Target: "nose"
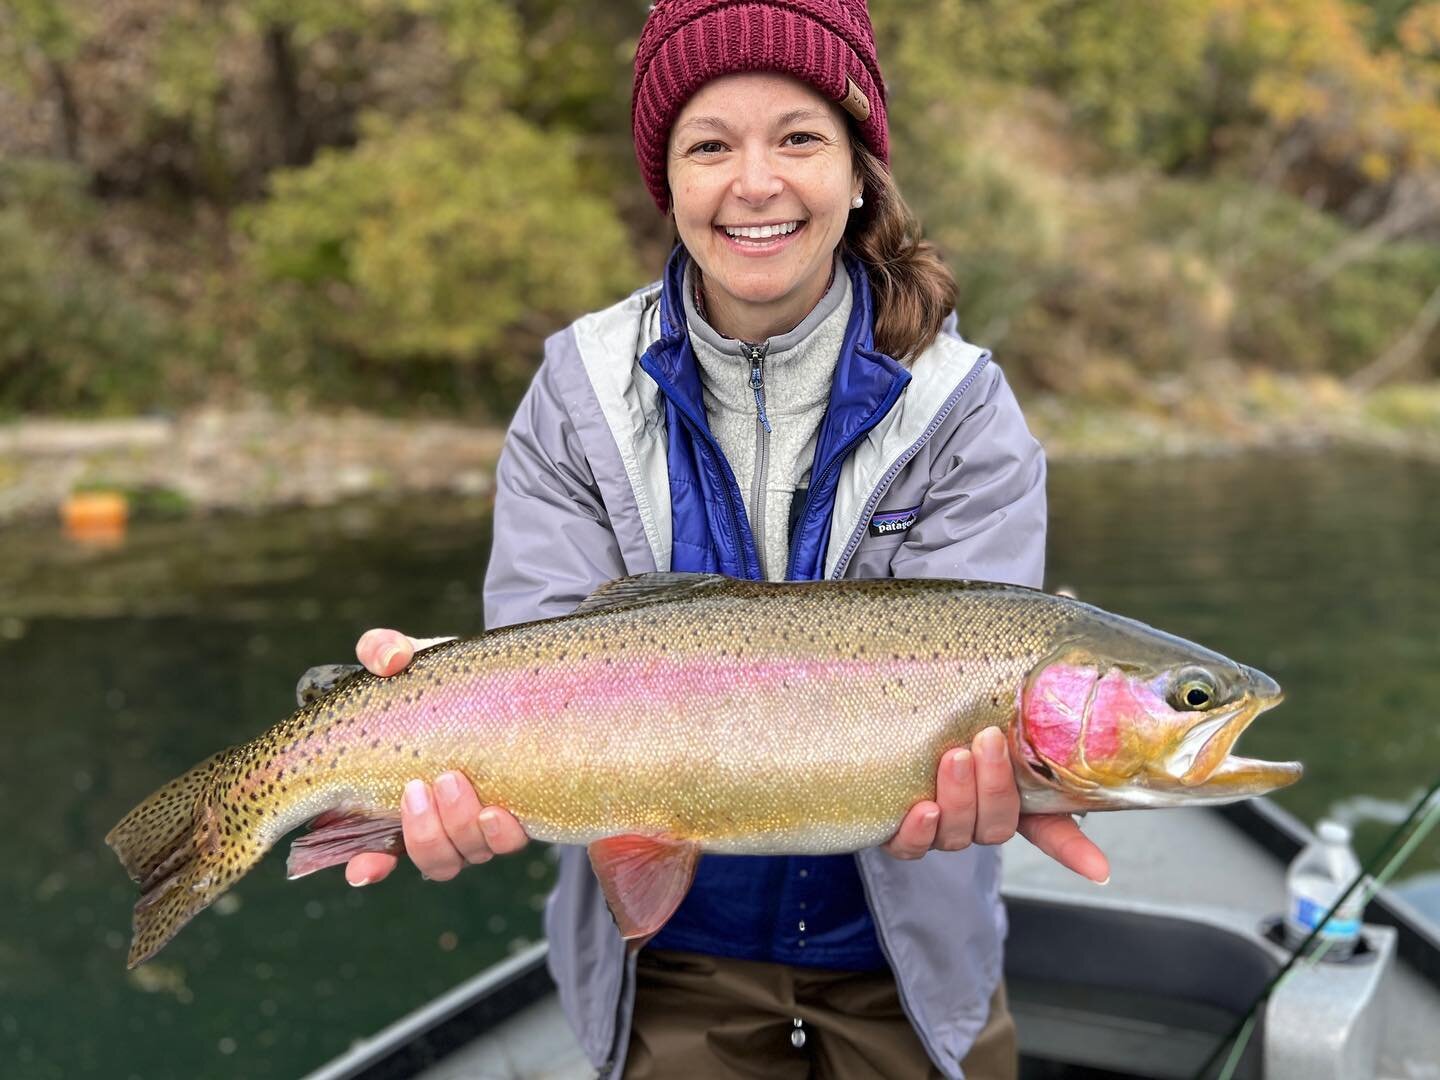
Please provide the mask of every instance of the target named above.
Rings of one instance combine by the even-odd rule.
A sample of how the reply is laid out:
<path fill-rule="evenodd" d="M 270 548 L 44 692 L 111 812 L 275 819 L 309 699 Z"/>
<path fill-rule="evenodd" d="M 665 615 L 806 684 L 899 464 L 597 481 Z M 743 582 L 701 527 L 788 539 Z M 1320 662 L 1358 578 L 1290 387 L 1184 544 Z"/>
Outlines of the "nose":
<path fill-rule="evenodd" d="M 781 192 L 785 183 L 775 170 L 769 154 L 766 150 L 746 147 L 738 156 L 739 170 L 732 186 L 733 195 L 751 204 L 762 204 Z"/>
<path fill-rule="evenodd" d="M 1263 699 L 1279 698 L 1283 696 L 1282 687 L 1272 678 L 1263 672 L 1251 667 L 1244 666 L 1244 670 L 1248 678 L 1250 692 L 1256 697 Z"/>

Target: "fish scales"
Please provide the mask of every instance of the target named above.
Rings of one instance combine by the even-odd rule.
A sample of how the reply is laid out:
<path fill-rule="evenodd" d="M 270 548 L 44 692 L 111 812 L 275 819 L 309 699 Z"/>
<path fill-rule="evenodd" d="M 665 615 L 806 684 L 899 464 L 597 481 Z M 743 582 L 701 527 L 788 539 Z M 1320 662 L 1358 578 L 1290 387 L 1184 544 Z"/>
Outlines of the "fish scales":
<path fill-rule="evenodd" d="M 910 805 L 933 796 L 939 756 L 993 724 L 1009 730 L 1013 756 L 1030 759 L 1021 792 L 1031 809 L 1148 805 L 1143 794 L 1111 798 L 1085 756 L 1096 686 L 1134 698 L 1156 715 L 1174 710 L 1144 698 L 1150 683 L 1107 682 L 1099 672 L 1137 669 L 1137 655 L 1165 681 L 1168 672 L 1208 665 L 1248 704 L 1239 728 L 1259 709 L 1249 670 L 1195 645 L 1063 597 L 998 584 L 900 580 L 779 584 L 664 573 L 620 580 L 600 590 L 573 615 L 508 628 L 422 650 L 404 673 L 385 679 L 359 673 L 249 743 L 221 753 L 142 803 L 107 838 L 146 892 L 137 908 L 132 964 L 149 956 L 288 832 L 307 821 L 315 828 L 292 848 L 292 866 L 305 873 L 365 850 L 398 850 L 400 797 L 406 781 L 456 769 L 470 778 L 482 803 L 504 806 L 537 839 L 576 844 L 630 835 L 717 853 L 830 853 L 856 850 L 885 841 Z M 1016 722 L 1032 685 L 1037 730 L 1047 741 L 1044 754 L 1017 740 Z M 1135 756 L 1138 736 L 1128 731 L 1104 744 Z"/>
<path fill-rule="evenodd" d="M 1005 723 L 1013 712 L 1018 681 L 1067 615 L 1044 594 L 1019 592 L 1023 616 L 1003 589 L 958 591 L 947 603 L 906 605 L 907 583 L 864 583 L 841 603 L 736 583 L 723 598 L 705 595 L 535 623 L 425 650 L 403 674 L 386 680 L 364 678 L 294 716 L 251 749 L 256 762 L 226 795 L 228 801 L 270 797 L 277 772 L 314 780 L 291 790 L 303 796 L 264 829 L 272 841 L 337 800 L 394 809 L 405 780 L 454 768 L 469 775 L 483 801 L 507 807 L 536 839 L 576 843 L 619 832 L 654 831 L 705 841 L 706 850 L 764 852 L 801 846 L 814 853 L 851 850 L 885 838 L 907 805 L 934 794 L 933 759 L 990 723 Z"/>

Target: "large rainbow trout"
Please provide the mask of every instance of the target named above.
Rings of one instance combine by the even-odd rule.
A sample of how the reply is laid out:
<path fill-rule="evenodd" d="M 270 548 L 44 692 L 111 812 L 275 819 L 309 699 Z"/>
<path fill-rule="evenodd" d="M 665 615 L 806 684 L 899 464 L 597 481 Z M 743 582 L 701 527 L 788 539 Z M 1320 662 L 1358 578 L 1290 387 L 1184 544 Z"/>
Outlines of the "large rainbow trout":
<path fill-rule="evenodd" d="M 699 853 L 825 853 L 851 852 L 886 841 L 914 802 L 934 797 L 938 759 L 991 724 L 1006 729 L 1025 811 L 1118 809 L 1229 801 L 1270 791 L 1298 780 L 1301 766 L 1231 757 L 1230 749 L 1250 721 L 1282 696 L 1272 679 L 1204 648 L 1077 601 L 1015 586 L 935 580 L 757 583 L 707 575 L 651 574 L 607 583 L 569 616 L 506 628 L 422 650 L 407 671 L 386 680 L 358 673 L 252 741 L 220 752 L 142 801 L 105 838 L 144 893 L 135 908 L 130 967 L 151 957 L 296 826 L 311 826 L 291 847 L 288 870 L 294 878 L 368 852 L 400 849 L 400 799 L 405 781 L 456 769 L 469 776 L 482 803 L 506 807 L 535 839 L 590 846 L 592 863 L 623 936 L 642 941 L 662 927 L 687 892 Z"/>

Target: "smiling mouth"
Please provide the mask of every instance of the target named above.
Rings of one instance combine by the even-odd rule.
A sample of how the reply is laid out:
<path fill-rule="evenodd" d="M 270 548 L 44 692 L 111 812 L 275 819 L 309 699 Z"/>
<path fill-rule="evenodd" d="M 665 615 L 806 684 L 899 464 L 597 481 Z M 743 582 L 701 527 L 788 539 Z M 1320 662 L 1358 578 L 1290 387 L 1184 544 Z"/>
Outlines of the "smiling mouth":
<path fill-rule="evenodd" d="M 761 226 L 746 226 L 718 225 L 714 228 L 729 241 L 744 246 L 766 246 L 785 240 L 803 230 L 807 223 L 803 220 L 792 221 Z"/>

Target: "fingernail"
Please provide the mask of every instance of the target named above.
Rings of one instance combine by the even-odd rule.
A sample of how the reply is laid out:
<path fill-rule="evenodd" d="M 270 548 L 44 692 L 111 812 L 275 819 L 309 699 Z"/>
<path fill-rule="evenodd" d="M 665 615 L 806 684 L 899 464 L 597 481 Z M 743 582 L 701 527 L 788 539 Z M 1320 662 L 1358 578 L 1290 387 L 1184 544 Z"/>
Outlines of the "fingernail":
<path fill-rule="evenodd" d="M 383 651 L 379 660 L 378 666 L 381 671 L 387 670 L 391 661 L 403 651 L 400 646 L 392 644 Z"/>
<path fill-rule="evenodd" d="M 961 748 L 953 754 L 951 764 L 952 777 L 957 780 L 966 780 L 971 776 L 972 764 L 970 751 Z"/>
<path fill-rule="evenodd" d="M 983 730 L 976 741 L 976 749 L 984 758 L 995 759 L 1001 756 L 1004 750 L 1004 737 L 998 728 L 992 726 Z"/>
<path fill-rule="evenodd" d="M 939 811 L 935 809 L 931 809 L 926 811 L 922 816 L 922 822 L 927 828 L 936 823 L 939 816 Z"/>
<path fill-rule="evenodd" d="M 1105 886 L 1109 884 L 1111 879 L 1110 875 L 1107 874 L 1103 880 L 1099 880 L 1094 882 L 1097 886 Z"/>
<path fill-rule="evenodd" d="M 375 879 L 372 877 L 366 876 L 352 880 L 347 877 L 348 883 L 353 887 L 362 887 L 371 884 Z"/>
<path fill-rule="evenodd" d="M 412 814 L 420 814 L 426 812 L 429 808 L 429 799 L 424 782 L 418 779 L 407 782 L 404 791 L 404 806 Z"/>
<path fill-rule="evenodd" d="M 435 784 L 441 799 L 448 802 L 453 802 L 459 797 L 460 791 L 457 778 L 454 773 L 448 772 L 441 775 L 437 780 Z"/>
<path fill-rule="evenodd" d="M 479 823 L 483 833 L 488 840 L 493 837 L 498 828 L 498 816 L 495 811 L 489 808 L 486 808 L 479 813 Z"/>

